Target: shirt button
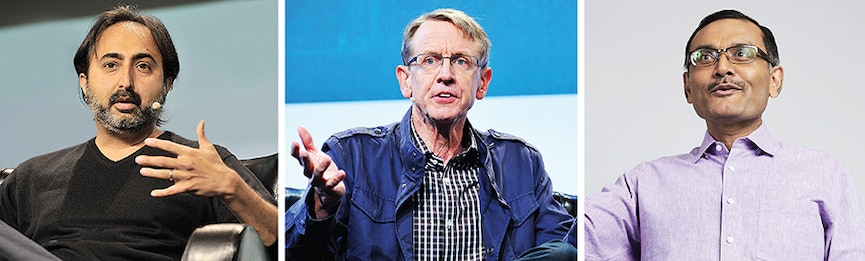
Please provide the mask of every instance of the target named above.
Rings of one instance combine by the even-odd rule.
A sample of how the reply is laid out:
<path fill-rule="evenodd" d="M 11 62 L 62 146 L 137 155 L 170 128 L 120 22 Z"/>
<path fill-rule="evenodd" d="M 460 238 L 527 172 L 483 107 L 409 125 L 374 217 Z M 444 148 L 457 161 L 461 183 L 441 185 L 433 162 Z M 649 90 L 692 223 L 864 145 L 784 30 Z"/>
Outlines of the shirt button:
<path fill-rule="evenodd" d="M 717 150 L 715 151 L 720 151 L 722 150 L 722 146 L 720 144 L 716 144 L 715 149 Z"/>
<path fill-rule="evenodd" d="M 734 199 L 731 197 L 726 200 L 727 203 L 732 205 L 733 204 L 735 203 Z"/>
<path fill-rule="evenodd" d="M 453 221 L 451 220 L 447 220 L 446 223 L 446 227 L 447 229 L 451 229 L 452 227 Z"/>
<path fill-rule="evenodd" d="M 732 243 L 734 242 L 734 238 L 732 236 L 728 236 L 726 239 L 727 244 L 728 243 Z"/>
<path fill-rule="evenodd" d="M 450 179 L 448 177 L 444 177 L 442 181 L 446 184 L 450 182 Z"/>
<path fill-rule="evenodd" d="M 401 183 L 401 188 L 405 188 L 406 186 L 406 185 L 404 182 L 402 185 Z"/>
<path fill-rule="evenodd" d="M 731 165 L 732 166 L 728 166 L 728 168 L 730 171 L 734 171 L 737 169 L 735 167 Z"/>

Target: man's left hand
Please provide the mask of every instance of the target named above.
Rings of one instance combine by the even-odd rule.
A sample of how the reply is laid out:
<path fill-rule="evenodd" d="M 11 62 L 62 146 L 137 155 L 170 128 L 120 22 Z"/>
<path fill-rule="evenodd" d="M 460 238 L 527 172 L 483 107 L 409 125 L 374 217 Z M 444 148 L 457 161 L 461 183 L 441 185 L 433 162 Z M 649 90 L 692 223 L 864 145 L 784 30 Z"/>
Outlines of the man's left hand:
<path fill-rule="evenodd" d="M 152 138 L 147 138 L 144 143 L 148 146 L 164 150 L 177 156 L 176 158 L 163 156 L 137 156 L 135 160 L 137 164 L 144 166 L 140 171 L 141 176 L 171 180 L 175 184 L 166 188 L 153 190 L 150 196 L 163 197 L 188 192 L 199 196 L 224 198 L 233 196 L 239 190 L 238 186 L 244 183 L 238 174 L 233 170 L 225 165 L 214 146 L 206 137 L 204 131 L 204 120 L 197 125 L 197 132 L 199 148 L 194 148 L 169 141 Z"/>

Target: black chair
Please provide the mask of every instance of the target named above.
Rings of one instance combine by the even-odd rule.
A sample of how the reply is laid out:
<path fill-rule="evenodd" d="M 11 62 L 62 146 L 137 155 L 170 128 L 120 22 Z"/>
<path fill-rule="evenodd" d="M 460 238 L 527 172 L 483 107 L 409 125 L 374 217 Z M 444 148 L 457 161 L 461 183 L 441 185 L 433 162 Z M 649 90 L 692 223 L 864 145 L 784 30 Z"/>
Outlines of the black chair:
<path fill-rule="evenodd" d="M 239 223 L 228 223 L 226 224 L 212 224 L 203 226 L 195 230 L 188 241 L 182 260 L 276 260 L 278 251 L 277 242 L 265 249 L 258 233 L 250 225 Z M 278 181 L 278 154 L 273 154 L 266 156 L 241 160 L 244 165 L 251 170 L 266 187 L 270 188 L 270 194 L 275 198 Z"/>

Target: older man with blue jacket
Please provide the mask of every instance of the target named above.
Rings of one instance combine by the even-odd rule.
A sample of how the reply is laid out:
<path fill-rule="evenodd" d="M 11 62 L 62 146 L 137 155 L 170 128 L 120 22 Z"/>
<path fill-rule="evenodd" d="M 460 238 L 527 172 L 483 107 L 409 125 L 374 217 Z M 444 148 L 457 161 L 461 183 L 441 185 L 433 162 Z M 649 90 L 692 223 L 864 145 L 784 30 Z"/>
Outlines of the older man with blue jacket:
<path fill-rule="evenodd" d="M 493 130 L 483 131 L 473 128 L 467 119 L 467 113 L 476 101 L 485 97 L 493 71 L 488 66 L 490 42 L 482 28 L 470 17 L 458 10 L 438 9 L 417 18 L 405 28 L 402 51 L 403 65 L 396 66 L 396 74 L 402 94 L 413 102 L 411 107 L 400 122 L 373 128 L 356 128 L 335 134 L 326 141 L 320 150 L 316 148 L 308 131 L 302 127 L 298 129 L 301 142 L 292 143 L 292 155 L 300 161 L 311 187 L 304 197 L 286 213 L 286 254 L 288 259 L 456 260 L 576 260 L 576 234 L 574 220 L 552 196 L 552 186 L 540 154 L 535 148 L 519 138 Z"/>

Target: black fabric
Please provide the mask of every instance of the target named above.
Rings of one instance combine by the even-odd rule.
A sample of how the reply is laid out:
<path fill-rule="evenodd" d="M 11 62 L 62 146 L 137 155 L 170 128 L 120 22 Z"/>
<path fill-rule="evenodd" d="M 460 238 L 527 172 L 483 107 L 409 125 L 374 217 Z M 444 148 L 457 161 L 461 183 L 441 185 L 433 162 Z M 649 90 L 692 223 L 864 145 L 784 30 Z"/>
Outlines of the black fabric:
<path fill-rule="evenodd" d="M 195 228 L 211 223 L 238 222 L 220 199 L 195 196 L 187 193 L 161 198 L 150 197 L 150 190 L 169 187 L 172 183 L 166 180 L 144 177 L 139 174 L 140 166 L 134 163 L 134 158 L 139 155 L 155 155 L 172 156 L 167 152 L 146 146 L 120 161 L 114 162 L 103 156 L 92 139 L 86 143 L 30 159 L 19 166 L 15 171 L 0 187 L 0 218 L 63 260 L 179 260 L 189 236 Z M 254 190 L 274 204 L 274 200 L 254 175 L 223 147 L 216 147 L 226 164 L 241 175 Z M 160 138 L 197 148 L 197 142 L 190 141 L 170 132 L 165 132 Z"/>

